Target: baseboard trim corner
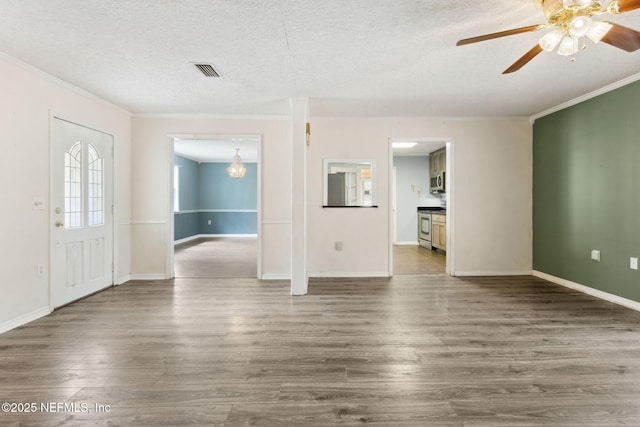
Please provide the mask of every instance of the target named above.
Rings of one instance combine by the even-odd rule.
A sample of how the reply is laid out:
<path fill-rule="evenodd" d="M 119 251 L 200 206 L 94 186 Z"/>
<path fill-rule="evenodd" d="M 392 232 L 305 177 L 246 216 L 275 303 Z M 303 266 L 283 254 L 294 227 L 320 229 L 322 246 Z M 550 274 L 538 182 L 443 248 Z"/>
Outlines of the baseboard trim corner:
<path fill-rule="evenodd" d="M 640 311 L 640 302 L 635 301 L 613 294 L 593 288 L 555 276 L 535 270 L 533 270 L 532 275 L 545 280 L 595 297 L 600 299 L 632 309 L 636 311 Z"/>
<path fill-rule="evenodd" d="M 128 274 L 117 278 L 117 279 L 114 284 L 117 285 L 115 286 L 121 285 L 131 280 L 131 276 L 132 275 Z"/>
<path fill-rule="evenodd" d="M 45 306 L 7 321 L 0 324 L 0 334 L 16 328 L 50 314 L 52 311 L 49 306 Z"/>

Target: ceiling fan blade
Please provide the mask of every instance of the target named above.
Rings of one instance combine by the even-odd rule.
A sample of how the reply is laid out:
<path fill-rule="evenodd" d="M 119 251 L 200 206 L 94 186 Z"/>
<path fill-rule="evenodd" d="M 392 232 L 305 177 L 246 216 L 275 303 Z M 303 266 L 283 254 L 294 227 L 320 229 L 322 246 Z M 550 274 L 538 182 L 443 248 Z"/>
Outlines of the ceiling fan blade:
<path fill-rule="evenodd" d="M 513 64 L 501 74 L 506 74 L 511 73 L 517 71 L 525 65 L 541 52 L 543 51 L 542 47 L 537 43 L 533 48 L 520 58 Z"/>
<path fill-rule="evenodd" d="M 609 22 L 613 26 L 601 40 L 603 42 L 628 52 L 632 52 L 640 49 L 640 32 L 620 25 Z"/>
<path fill-rule="evenodd" d="M 518 34 L 535 31 L 542 29 L 547 26 L 543 24 L 538 25 L 534 25 L 498 32 L 484 35 L 465 39 L 460 40 L 455 44 L 458 46 L 474 43 L 497 38 Z"/>
<path fill-rule="evenodd" d="M 617 10 L 622 13 L 634 10 L 640 8 L 640 0 L 618 0 L 617 5 Z"/>

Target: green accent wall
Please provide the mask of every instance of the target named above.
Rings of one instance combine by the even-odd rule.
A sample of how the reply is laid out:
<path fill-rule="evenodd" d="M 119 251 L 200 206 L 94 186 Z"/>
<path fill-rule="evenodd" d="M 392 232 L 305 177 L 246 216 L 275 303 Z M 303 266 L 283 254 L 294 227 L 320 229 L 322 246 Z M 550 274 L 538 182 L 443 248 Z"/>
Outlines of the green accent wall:
<path fill-rule="evenodd" d="M 536 120 L 533 127 L 533 268 L 539 271 L 629 299 L 640 301 L 640 271 L 629 269 L 629 257 L 640 257 L 640 82 L 636 82 Z M 601 250 L 601 262 L 591 261 L 591 249 Z"/>

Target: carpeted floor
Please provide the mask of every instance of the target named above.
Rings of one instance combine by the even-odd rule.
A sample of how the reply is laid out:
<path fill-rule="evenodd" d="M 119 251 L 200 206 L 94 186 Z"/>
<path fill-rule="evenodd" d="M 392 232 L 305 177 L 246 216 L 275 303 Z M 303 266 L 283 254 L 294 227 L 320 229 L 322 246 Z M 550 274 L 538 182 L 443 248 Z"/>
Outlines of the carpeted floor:
<path fill-rule="evenodd" d="M 236 277 L 257 278 L 257 237 L 217 237 L 198 239 L 175 246 L 175 254 L 174 261 L 176 277 Z"/>

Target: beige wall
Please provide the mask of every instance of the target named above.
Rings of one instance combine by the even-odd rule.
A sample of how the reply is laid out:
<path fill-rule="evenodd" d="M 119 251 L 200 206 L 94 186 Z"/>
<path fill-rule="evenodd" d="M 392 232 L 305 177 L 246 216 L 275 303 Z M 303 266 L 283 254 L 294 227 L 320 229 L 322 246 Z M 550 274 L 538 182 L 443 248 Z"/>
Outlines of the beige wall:
<path fill-rule="evenodd" d="M 386 275 L 389 270 L 389 159 L 388 142 L 390 138 L 446 138 L 452 140 L 454 196 L 449 195 L 449 205 L 452 209 L 453 241 L 454 252 L 448 252 L 454 261 L 452 272 L 459 275 L 478 274 L 525 274 L 531 271 L 532 130 L 528 119 L 491 120 L 397 119 L 344 119 L 312 118 L 311 146 L 308 151 L 308 171 L 309 271 L 311 275 Z M 378 163 L 378 209 L 322 209 L 322 166 L 324 158 L 374 158 Z M 334 251 L 334 241 L 343 241 L 343 252 Z"/>
<path fill-rule="evenodd" d="M 128 113 L 5 56 L 0 56 L 0 124 L 3 154 L 0 158 L 0 179 L 3 184 L 1 220 L 0 258 L 3 262 L 0 271 L 0 331 L 6 330 L 47 313 L 49 309 L 49 284 L 50 180 L 50 120 L 53 115 L 114 135 L 115 167 L 115 223 L 116 281 L 127 280 L 130 269 L 130 237 L 129 222 L 131 206 L 130 189 L 130 117 Z M 45 198 L 45 210 L 32 210 L 33 197 Z M 38 277 L 37 270 L 38 263 L 47 266 L 44 277 Z"/>
<path fill-rule="evenodd" d="M 115 135 L 115 220 L 116 282 L 122 282 L 130 277 L 163 276 L 168 271 L 167 250 L 172 239 L 169 234 L 170 134 L 258 134 L 262 136 L 262 265 L 265 278 L 289 277 L 291 269 L 291 167 L 292 139 L 290 118 L 204 118 L 137 117 L 4 56 L 0 58 L 0 92 L 0 125 L 3 130 L 3 155 L 0 161 L 0 178 L 4 184 L 0 254 L 3 264 L 0 274 L 0 329 L 5 330 L 46 313 L 49 309 L 49 271 L 42 277 L 37 276 L 37 264 L 49 266 L 50 188 L 49 170 L 50 120 L 53 115 Z M 383 275 L 388 272 L 389 222 L 389 138 L 414 137 L 446 137 L 452 139 L 454 197 L 449 202 L 453 208 L 455 262 L 453 272 L 457 274 L 493 274 L 526 273 L 531 270 L 531 124 L 525 119 L 502 120 L 349 119 L 314 118 L 312 122 L 311 145 L 308 149 L 308 265 L 310 274 Z M 322 162 L 324 158 L 350 158 L 376 158 L 378 175 L 378 209 L 322 209 Z M 32 198 L 44 197 L 46 204 L 44 211 L 32 211 Z M 343 252 L 335 253 L 332 243 L 343 241 Z"/>
<path fill-rule="evenodd" d="M 165 277 L 169 270 L 168 249 L 173 239 L 169 232 L 170 210 L 170 163 L 173 155 L 170 135 L 178 135 L 257 134 L 262 136 L 262 189 L 262 227 L 261 231 L 262 247 L 262 270 L 264 278 L 281 278 L 290 276 L 291 182 L 291 118 L 174 118 L 139 116 L 132 119 L 133 198 L 132 243 L 132 277 L 139 278 Z"/>
<path fill-rule="evenodd" d="M 311 276 L 343 275 L 348 276 L 387 275 L 389 271 L 389 139 L 406 137 L 423 138 L 446 138 L 452 140 L 454 194 L 450 197 L 453 250 L 448 253 L 454 261 L 452 272 L 457 275 L 476 274 L 525 274 L 531 271 L 531 125 L 527 119 L 483 120 L 370 119 L 312 118 L 311 144 L 307 150 L 308 184 L 308 269 Z M 289 119 L 217 118 L 169 118 L 140 116 L 133 119 L 132 146 L 133 172 L 132 277 L 162 277 L 168 271 L 167 250 L 170 241 L 169 226 L 170 134 L 259 134 L 263 136 L 262 207 L 263 271 L 265 278 L 284 278 L 290 275 L 291 167 L 291 123 Z M 378 209 L 322 209 L 322 168 L 324 158 L 371 158 L 377 161 Z M 334 251 L 334 241 L 343 241 L 343 251 Z"/>
<path fill-rule="evenodd" d="M 388 231 L 389 216 L 388 201 L 388 142 L 389 134 L 386 121 L 378 119 L 321 119 L 311 118 L 311 136 L 307 159 L 308 205 L 307 209 L 308 227 L 308 268 L 310 276 L 359 276 L 388 275 L 388 248 L 389 244 Z M 377 202 L 380 208 L 322 208 L 323 200 L 323 162 L 325 158 L 342 159 L 376 159 L 377 177 Z M 343 242 L 343 251 L 336 251 L 333 244 L 337 241 Z"/>

